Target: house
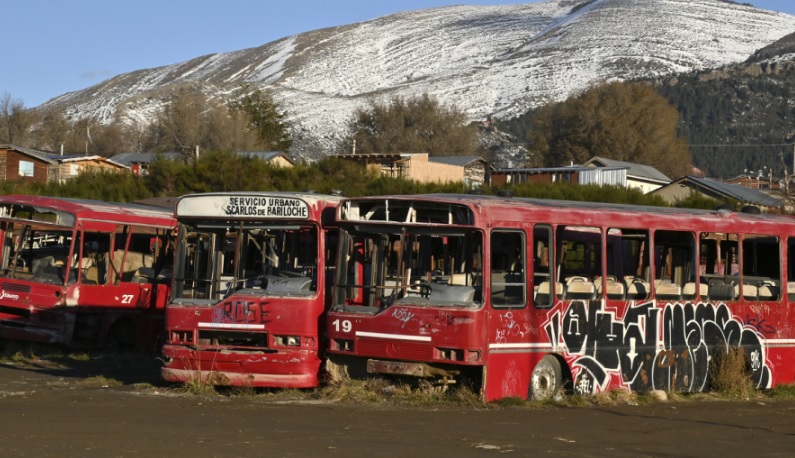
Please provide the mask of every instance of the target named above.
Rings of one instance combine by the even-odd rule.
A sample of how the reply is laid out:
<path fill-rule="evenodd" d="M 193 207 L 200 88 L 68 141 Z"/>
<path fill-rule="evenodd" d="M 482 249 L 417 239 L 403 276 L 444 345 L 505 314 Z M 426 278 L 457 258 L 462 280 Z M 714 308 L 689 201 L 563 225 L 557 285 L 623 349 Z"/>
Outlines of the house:
<path fill-rule="evenodd" d="M 464 182 L 468 189 L 476 188 L 487 182 L 490 172 L 490 166 L 481 156 L 435 156 L 431 157 L 426 153 L 403 154 L 341 154 L 337 156 L 343 159 L 355 161 L 364 164 L 367 168 L 376 170 L 385 176 L 408 179 L 424 183 Z"/>
<path fill-rule="evenodd" d="M 176 152 L 155 153 L 149 152 L 147 153 L 122 153 L 112 156 L 110 160 L 128 167 L 133 174 L 137 176 L 146 175 L 150 164 L 159 156 L 167 160 L 179 159 L 185 156 Z M 293 167 L 294 163 L 287 155 L 282 152 L 275 151 L 271 152 L 262 152 L 252 151 L 250 152 L 237 152 L 236 154 L 241 157 L 257 158 L 278 167 Z"/>
<path fill-rule="evenodd" d="M 109 159 L 114 162 L 128 167 L 132 174 L 137 176 L 146 175 L 150 163 L 154 161 L 159 156 L 169 160 L 181 157 L 180 153 L 172 152 L 168 152 L 164 153 L 121 153 L 113 156 Z"/>
<path fill-rule="evenodd" d="M 660 172 L 652 166 L 604 158 L 596 156 L 582 164 L 585 166 L 599 168 L 609 167 L 613 168 L 618 167 L 624 167 L 627 169 L 626 176 L 626 187 L 631 188 L 638 188 L 645 194 L 660 188 L 671 183 L 671 179 Z"/>
<path fill-rule="evenodd" d="M 50 181 L 62 183 L 77 176 L 81 173 L 94 171 L 111 172 L 117 172 L 126 171 L 128 167 L 101 156 L 95 155 L 51 155 L 46 157 L 55 163 L 52 167 L 50 174 Z"/>
<path fill-rule="evenodd" d="M 677 180 L 650 193 L 661 197 L 667 202 L 672 204 L 676 201 L 686 199 L 692 192 L 697 192 L 714 199 L 721 201 L 729 199 L 735 200 L 744 204 L 757 206 L 764 210 L 780 209 L 785 204 L 782 200 L 755 189 L 705 178 L 688 176 Z"/>
<path fill-rule="evenodd" d="M 48 158 L 46 152 L 32 149 L 10 144 L 0 144 L 0 180 L 5 181 L 17 181 L 22 180 L 33 183 L 46 183 L 52 179 L 51 174 L 55 175 L 58 166 L 57 162 Z"/>
<path fill-rule="evenodd" d="M 566 183 L 584 185 L 607 185 L 627 187 L 627 167 L 602 167 L 598 168 L 582 166 L 567 166 L 565 167 L 528 168 L 509 168 L 496 170 L 491 172 L 491 186 L 503 186 L 534 182 L 549 183 Z"/>

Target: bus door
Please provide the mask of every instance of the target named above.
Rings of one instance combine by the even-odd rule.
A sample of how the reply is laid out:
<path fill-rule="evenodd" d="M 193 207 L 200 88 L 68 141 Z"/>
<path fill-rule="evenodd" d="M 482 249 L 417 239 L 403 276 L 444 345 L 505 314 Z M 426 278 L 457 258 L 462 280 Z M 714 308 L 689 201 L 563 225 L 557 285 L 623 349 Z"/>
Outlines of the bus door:
<path fill-rule="evenodd" d="M 528 256 L 526 236 L 524 231 L 517 229 L 496 229 L 490 235 L 490 287 L 489 292 L 490 316 L 488 345 L 489 349 L 486 386 L 487 398 L 497 398 L 509 396 L 525 397 L 530 383 L 529 376 L 533 367 L 531 355 L 533 343 L 537 338 L 528 311 L 528 269 L 526 263 Z"/>

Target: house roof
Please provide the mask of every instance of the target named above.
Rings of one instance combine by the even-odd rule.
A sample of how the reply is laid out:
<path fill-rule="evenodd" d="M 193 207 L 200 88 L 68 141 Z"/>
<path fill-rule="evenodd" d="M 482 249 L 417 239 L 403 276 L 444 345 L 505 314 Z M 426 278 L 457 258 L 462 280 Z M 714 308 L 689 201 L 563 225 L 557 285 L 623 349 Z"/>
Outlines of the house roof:
<path fill-rule="evenodd" d="M 551 167 L 527 168 L 504 168 L 498 169 L 491 173 L 498 174 L 522 173 L 531 174 L 558 173 L 565 172 L 579 172 L 590 171 L 594 169 L 594 167 L 581 166 L 573 165 L 575 166 Z M 613 170 L 622 170 L 628 167 L 599 167 L 600 169 Z"/>
<path fill-rule="evenodd" d="M 158 155 L 159 154 L 167 159 L 172 159 L 179 157 L 179 153 L 174 152 L 156 153 L 149 152 L 145 153 L 120 153 L 109 158 L 111 161 L 128 167 L 133 164 L 140 163 L 144 163 L 144 164 L 153 162 Z"/>
<path fill-rule="evenodd" d="M 46 152 L 23 147 L 17 145 L 9 144 L 0 144 L 0 149 L 13 150 L 28 156 L 35 159 L 45 162 L 51 165 L 57 164 L 57 162 L 52 160 L 47 157 L 48 153 Z"/>
<path fill-rule="evenodd" d="M 671 179 L 663 174 L 653 167 L 647 165 L 634 163 L 599 157 L 594 157 L 584 163 L 586 166 L 591 165 L 597 167 L 628 167 L 627 176 L 635 179 L 639 179 L 664 184 L 670 183 Z"/>
<path fill-rule="evenodd" d="M 134 164 L 147 164 L 153 162 L 158 155 L 162 156 L 166 159 L 172 159 L 180 157 L 180 154 L 176 152 L 171 152 L 159 153 L 148 152 L 144 153 L 122 153 L 115 155 L 110 158 L 111 161 L 127 166 Z M 239 156 L 244 157 L 257 158 L 266 161 L 270 161 L 277 157 L 281 156 L 292 164 L 294 162 L 282 152 L 278 151 L 241 151 L 236 153 Z"/>
<path fill-rule="evenodd" d="M 755 189 L 700 177 L 692 176 L 688 176 L 679 179 L 659 189 L 654 192 L 660 192 L 669 187 L 674 186 L 691 184 L 693 188 L 700 188 L 741 202 L 769 207 L 776 207 L 780 206 L 784 203 L 777 198 Z"/>
<path fill-rule="evenodd" d="M 478 161 L 486 161 L 480 156 L 430 156 L 428 160 L 431 162 L 445 164 L 449 165 L 464 166 L 468 165 L 473 162 Z"/>

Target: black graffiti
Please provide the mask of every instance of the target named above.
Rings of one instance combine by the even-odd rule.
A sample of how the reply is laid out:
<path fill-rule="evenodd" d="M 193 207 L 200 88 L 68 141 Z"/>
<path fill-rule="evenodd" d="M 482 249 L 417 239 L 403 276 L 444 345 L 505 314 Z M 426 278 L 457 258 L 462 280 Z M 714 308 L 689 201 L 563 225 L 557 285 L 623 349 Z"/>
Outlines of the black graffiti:
<path fill-rule="evenodd" d="M 741 346 L 745 348 L 754 383 L 757 388 L 769 387 L 771 377 L 760 332 L 767 333 L 774 330 L 758 317 L 743 323 L 733 318 L 726 304 L 668 304 L 662 308 L 655 307 L 652 302 L 631 305 L 621 320 L 613 312 L 604 310 L 601 302 L 573 301 L 563 313 L 555 312 L 545 329 L 552 342 L 563 343 L 569 356 L 573 357 L 572 368 L 575 374 L 574 389 L 579 393 L 591 393 L 606 389 L 612 377 L 619 377 L 622 384 L 635 391 L 646 391 L 655 389 L 691 392 L 708 390 L 710 361 L 726 353 L 730 347 Z"/>
<path fill-rule="evenodd" d="M 770 335 L 774 334 L 777 332 L 775 327 L 766 323 L 766 321 L 763 317 L 762 319 L 758 314 L 752 317 L 750 315 L 746 315 L 745 320 L 746 324 L 753 327 L 757 329 L 760 333 Z"/>

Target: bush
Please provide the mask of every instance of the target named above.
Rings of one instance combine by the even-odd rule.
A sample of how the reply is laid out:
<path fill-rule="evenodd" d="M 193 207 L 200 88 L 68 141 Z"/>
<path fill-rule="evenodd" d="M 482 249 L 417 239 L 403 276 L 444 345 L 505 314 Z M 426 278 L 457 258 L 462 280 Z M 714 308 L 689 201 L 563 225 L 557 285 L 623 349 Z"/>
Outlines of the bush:
<path fill-rule="evenodd" d="M 710 379 L 714 390 L 728 397 L 744 399 L 749 398 L 754 391 L 745 348 L 736 346 L 728 348 L 725 352 L 719 352 L 713 355 L 710 367 Z"/>

